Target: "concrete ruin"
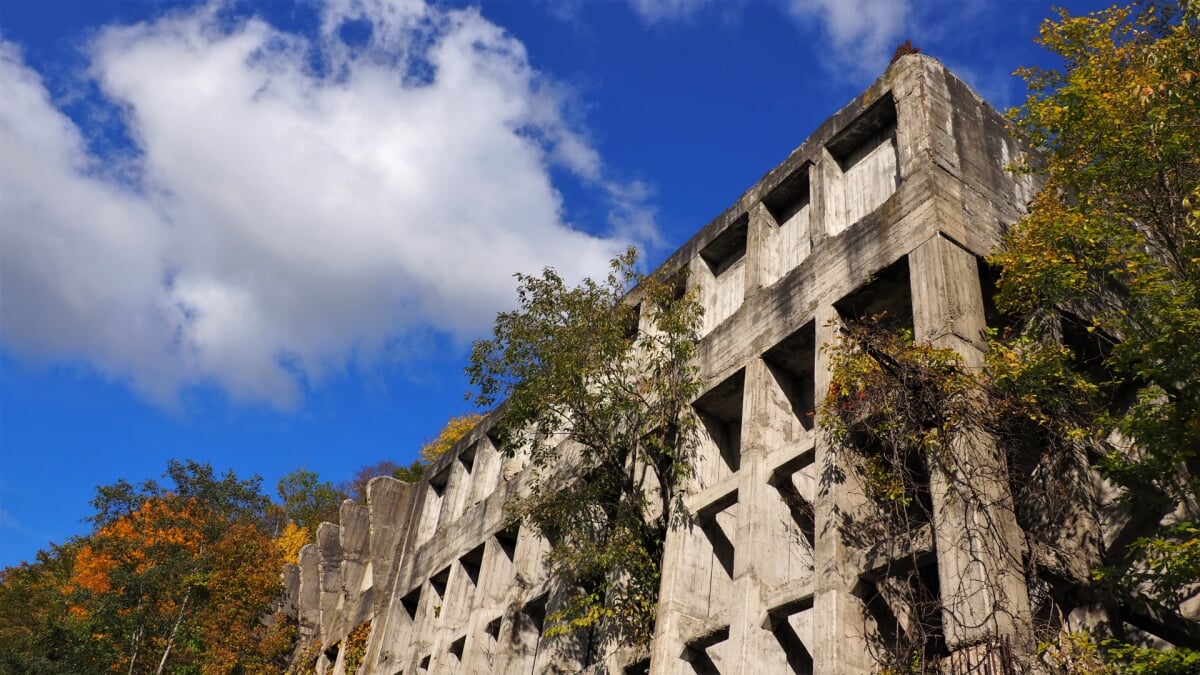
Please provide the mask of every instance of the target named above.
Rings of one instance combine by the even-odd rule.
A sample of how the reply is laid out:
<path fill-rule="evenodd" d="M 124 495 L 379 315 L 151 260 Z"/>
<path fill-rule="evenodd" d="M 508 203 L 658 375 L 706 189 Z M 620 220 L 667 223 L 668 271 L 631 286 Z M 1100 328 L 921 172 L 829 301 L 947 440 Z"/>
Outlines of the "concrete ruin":
<path fill-rule="evenodd" d="M 666 270 L 688 269 L 706 309 L 698 360 L 708 389 L 694 404 L 707 429 L 687 506 L 695 516 L 693 527 L 671 531 L 666 542 L 657 629 L 649 654 L 618 650 L 590 663 L 542 636 L 546 614 L 555 608 L 542 558 L 548 544 L 526 528 L 511 526 L 503 507 L 528 479 L 521 454 L 502 454 L 489 434 L 490 417 L 431 467 L 419 485 L 379 477 L 369 484 L 366 507 L 345 503 L 339 525 L 325 524 L 286 575 L 289 607 L 309 648 L 303 667 L 337 675 L 347 672 L 348 634 L 366 622 L 371 629 L 356 672 L 390 675 L 429 673 L 870 673 L 879 670 L 877 637 L 886 630 L 906 631 L 910 612 L 898 602 L 895 560 L 917 561 L 905 572 L 938 598 L 942 672 L 1014 672 L 1012 653 L 1032 653 L 1033 623 L 1049 602 L 1025 576 L 1030 538 L 1010 510 L 992 506 L 1014 500 L 1007 481 L 993 479 L 971 495 L 949 494 L 932 480 L 933 521 L 882 546 L 856 540 L 849 530 L 853 515 L 869 508 L 855 475 L 821 432 L 816 403 L 829 386 L 828 358 L 819 347 L 835 339 L 839 323 L 886 309 L 921 340 L 957 350 L 969 364 L 981 361 L 989 282 L 981 263 L 1036 191 L 1033 179 L 1004 170 L 1022 152 L 996 111 L 933 58 L 908 54 L 663 263 Z M 1122 524 L 1088 506 L 1087 534 L 1067 533 L 1079 548 L 1121 535 Z M 981 438 L 955 449 L 959 459 L 973 466 L 1003 465 L 1002 451 Z M 1103 612 L 1081 600 L 1056 619 L 1063 626 L 1088 626 Z M 1168 638 L 1169 626 L 1144 620 L 1139 628 Z M 1174 627 L 1188 639 L 1195 639 L 1194 624 Z"/>

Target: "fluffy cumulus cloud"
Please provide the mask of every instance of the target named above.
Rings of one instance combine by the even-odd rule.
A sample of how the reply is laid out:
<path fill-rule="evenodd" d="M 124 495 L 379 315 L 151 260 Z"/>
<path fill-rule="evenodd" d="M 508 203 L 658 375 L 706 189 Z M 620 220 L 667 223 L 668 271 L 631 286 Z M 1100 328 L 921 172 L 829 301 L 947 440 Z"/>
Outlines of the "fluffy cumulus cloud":
<path fill-rule="evenodd" d="M 101 31 L 90 46 L 90 76 L 122 114 L 135 151 L 123 160 L 91 152 L 88 141 L 95 134 L 63 114 L 14 45 L 0 43 L 0 256 L 0 335 L 9 351 L 35 359 L 83 361 L 163 402 L 193 383 L 216 383 L 236 399 L 293 404 L 305 385 L 356 360 L 368 360 L 429 329 L 465 339 L 487 328 L 496 311 L 512 302 L 513 273 L 555 264 L 568 278 L 603 272 L 608 259 L 630 239 L 654 237 L 644 188 L 608 179 L 600 157 L 569 117 L 565 93 L 529 66 L 522 44 L 472 10 L 448 11 L 413 0 L 339 0 L 324 4 L 318 36 L 285 33 L 258 19 L 230 21 L 216 5 Z M 550 177 L 553 170 L 571 174 L 610 202 L 612 228 L 600 237 L 564 223 L 561 198 Z"/>

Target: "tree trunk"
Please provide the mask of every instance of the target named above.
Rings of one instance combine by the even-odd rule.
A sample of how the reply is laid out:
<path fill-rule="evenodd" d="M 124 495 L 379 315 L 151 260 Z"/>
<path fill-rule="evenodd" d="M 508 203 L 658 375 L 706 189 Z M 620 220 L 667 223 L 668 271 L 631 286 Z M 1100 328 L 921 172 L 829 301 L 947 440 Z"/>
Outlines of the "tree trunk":
<path fill-rule="evenodd" d="M 166 663 L 172 648 L 175 637 L 185 615 L 187 606 L 190 598 L 190 588 L 185 596 L 180 608 L 180 612 L 169 636 L 167 644 L 155 674 L 162 675 Z"/>

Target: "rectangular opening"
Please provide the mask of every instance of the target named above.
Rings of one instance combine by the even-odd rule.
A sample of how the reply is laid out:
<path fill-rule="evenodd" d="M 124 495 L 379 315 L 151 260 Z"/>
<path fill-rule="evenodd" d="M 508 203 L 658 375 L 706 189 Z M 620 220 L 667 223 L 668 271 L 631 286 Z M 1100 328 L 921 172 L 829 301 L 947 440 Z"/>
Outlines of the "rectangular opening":
<path fill-rule="evenodd" d="M 816 342 L 815 322 L 809 322 L 767 351 L 763 358 L 779 388 L 785 396 L 795 417 L 806 430 L 811 430 L 814 424 L 815 404 L 815 372 Z"/>
<path fill-rule="evenodd" d="M 790 222 L 792 218 L 810 203 L 810 191 L 809 168 L 812 162 L 805 162 L 791 173 L 763 198 L 763 203 L 766 207 L 778 226 L 782 226 Z"/>
<path fill-rule="evenodd" d="M 801 619 L 807 619 L 806 623 L 811 626 L 811 611 L 813 605 L 811 596 L 793 603 L 772 609 L 768 613 L 766 628 L 772 633 L 785 654 L 790 672 L 796 675 L 812 675 L 814 666 L 812 656 L 798 626 Z"/>
<path fill-rule="evenodd" d="M 740 466 L 740 456 L 743 400 L 744 395 L 745 373 L 744 369 L 734 374 L 702 396 L 694 403 L 694 407 L 699 414 L 704 428 L 712 442 L 716 445 L 722 461 L 730 472 L 737 472 Z"/>
<path fill-rule="evenodd" d="M 501 450 L 502 444 L 499 430 L 494 427 L 488 429 L 485 436 L 496 450 Z"/>
<path fill-rule="evenodd" d="M 637 339 L 639 333 L 642 309 L 642 304 L 640 302 L 632 306 L 631 310 L 627 312 L 622 312 L 619 317 L 622 322 L 622 336 L 629 344 L 633 344 Z"/>
<path fill-rule="evenodd" d="M 458 460 L 462 465 L 467 476 L 469 477 L 473 469 L 477 453 L 477 444 L 473 443 L 462 451 L 458 456 Z"/>
<path fill-rule="evenodd" d="M 539 636 L 543 634 L 548 597 L 547 595 L 543 595 L 531 601 L 523 608 L 522 613 L 529 621 L 535 629 Z"/>
<path fill-rule="evenodd" d="M 431 477 L 429 481 L 429 488 L 424 494 L 421 516 L 417 539 L 419 543 L 427 542 L 437 530 L 440 523 L 443 504 L 443 495 L 449 479 L 449 470 L 442 472 L 439 476 Z"/>
<path fill-rule="evenodd" d="M 735 547 L 731 536 L 736 530 L 736 509 L 738 494 L 735 490 L 697 511 L 696 522 L 710 544 L 714 557 L 730 580 L 734 576 Z"/>
<path fill-rule="evenodd" d="M 829 142 L 826 147 L 830 153 L 839 163 L 843 171 L 847 171 L 895 132 L 896 124 L 896 109 L 893 95 L 889 92 L 877 101 Z"/>
<path fill-rule="evenodd" d="M 810 550 L 815 547 L 815 511 L 813 503 L 805 497 L 796 481 L 797 475 L 806 467 L 812 465 L 815 453 L 810 451 L 775 470 L 768 481 L 771 486 L 777 490 L 794 523 L 799 529 Z"/>
<path fill-rule="evenodd" d="M 990 266 L 985 259 L 977 257 L 977 266 L 984 304 L 985 322 L 988 327 L 1003 330 L 1009 328 L 1013 322 L 1013 318 L 1002 315 L 997 306 L 996 301 L 1000 271 L 999 267 Z"/>
<path fill-rule="evenodd" d="M 683 651 L 682 658 L 690 664 L 694 672 L 698 675 L 720 675 L 720 671 L 709 650 L 728 640 L 729 636 L 729 628 L 727 626 L 688 642 Z"/>
<path fill-rule="evenodd" d="M 623 671 L 623 675 L 649 675 L 650 663 L 649 658 L 644 658 L 625 667 Z"/>
<path fill-rule="evenodd" d="M 443 496 L 449 481 L 450 475 L 450 467 L 448 467 L 437 475 L 430 478 L 429 483 L 435 495 L 439 498 Z"/>
<path fill-rule="evenodd" d="M 895 562 L 884 576 L 875 580 L 861 579 L 855 591 L 864 604 L 877 632 L 881 656 L 895 658 L 921 672 L 934 667 L 948 654 L 942 627 L 942 607 L 936 563 L 920 564 L 914 567 L 911 560 Z"/>
<path fill-rule="evenodd" d="M 831 176 L 826 187 L 826 229 L 830 235 L 838 234 L 863 219 L 885 203 L 896 191 L 900 182 L 900 168 L 897 149 L 896 109 L 891 95 L 887 94 L 874 104 L 832 140 L 825 148 L 840 170 L 840 175 Z"/>
<path fill-rule="evenodd" d="M 731 223 L 727 228 L 700 251 L 701 258 L 705 261 L 714 276 L 718 276 L 729 268 L 744 256 L 747 248 L 748 225 L 749 219 L 747 214 L 743 214 Z"/>
<path fill-rule="evenodd" d="M 862 321 L 877 317 L 886 328 L 913 330 L 913 317 L 909 267 L 907 257 L 904 257 L 873 275 L 867 283 L 834 304 L 842 319 L 848 322 Z"/>

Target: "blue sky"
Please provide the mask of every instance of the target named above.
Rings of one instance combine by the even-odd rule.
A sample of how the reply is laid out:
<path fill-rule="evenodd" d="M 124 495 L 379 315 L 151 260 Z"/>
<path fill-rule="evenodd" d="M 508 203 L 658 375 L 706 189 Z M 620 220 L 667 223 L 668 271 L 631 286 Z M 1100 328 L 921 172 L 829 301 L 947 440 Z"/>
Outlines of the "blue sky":
<path fill-rule="evenodd" d="M 449 416 L 466 412 L 465 352 L 512 300 L 512 274 L 553 266 L 572 279 L 601 272 L 612 253 L 633 242 L 654 265 L 717 214 L 883 70 L 893 49 L 906 39 L 946 63 L 999 108 L 1019 103 L 1024 87 L 1010 73 L 1020 65 L 1054 63 L 1031 41 L 1051 4 L 1032 0 L 590 0 L 427 3 L 423 0 L 322 0 L 220 3 L 125 0 L 0 0 L 0 567 L 31 558 L 37 549 L 80 533 L 96 485 L 158 477 L 170 458 L 194 458 L 245 477 L 259 473 L 270 490 L 281 475 L 302 467 L 337 483 L 381 459 L 407 463 Z M 1061 2 L 1079 14 L 1101 2 Z"/>

